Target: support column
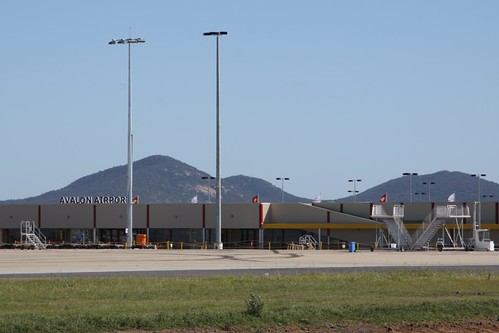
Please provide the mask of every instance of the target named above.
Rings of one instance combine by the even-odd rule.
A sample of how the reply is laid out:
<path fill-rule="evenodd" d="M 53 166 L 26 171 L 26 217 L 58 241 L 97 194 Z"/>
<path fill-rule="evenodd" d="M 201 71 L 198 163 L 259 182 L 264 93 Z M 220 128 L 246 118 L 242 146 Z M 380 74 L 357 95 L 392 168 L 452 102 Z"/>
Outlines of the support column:
<path fill-rule="evenodd" d="M 262 249 L 263 249 L 264 235 L 264 230 L 265 229 L 261 228 L 259 230 L 259 248 Z"/>
<path fill-rule="evenodd" d="M 319 249 L 322 250 L 322 243 L 321 232 L 321 228 L 319 228 L 318 231 L 318 237 Z"/>

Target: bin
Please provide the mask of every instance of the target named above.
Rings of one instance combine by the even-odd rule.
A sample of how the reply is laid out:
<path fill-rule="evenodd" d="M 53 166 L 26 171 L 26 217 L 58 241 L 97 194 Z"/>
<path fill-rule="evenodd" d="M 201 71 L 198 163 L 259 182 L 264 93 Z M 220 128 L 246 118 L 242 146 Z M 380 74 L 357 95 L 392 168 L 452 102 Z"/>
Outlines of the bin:
<path fill-rule="evenodd" d="M 349 242 L 348 245 L 349 252 L 356 252 L 356 242 Z"/>
<path fill-rule="evenodd" d="M 145 246 L 147 243 L 147 235 L 145 234 L 137 234 L 136 237 L 136 244 L 138 245 Z"/>

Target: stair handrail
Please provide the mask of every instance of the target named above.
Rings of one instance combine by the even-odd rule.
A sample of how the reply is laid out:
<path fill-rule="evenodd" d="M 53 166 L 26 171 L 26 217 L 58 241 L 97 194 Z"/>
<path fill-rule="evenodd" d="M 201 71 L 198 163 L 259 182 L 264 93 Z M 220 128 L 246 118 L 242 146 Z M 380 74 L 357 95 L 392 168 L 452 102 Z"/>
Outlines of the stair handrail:
<path fill-rule="evenodd" d="M 46 248 L 46 238 L 40 230 L 36 225 L 35 221 L 21 221 L 21 242 L 27 244 L 25 243 L 29 243 L 37 248 Z"/>
<path fill-rule="evenodd" d="M 451 218 L 467 218 L 471 217 L 470 213 L 469 208 L 467 205 L 463 205 L 459 206 L 455 205 L 448 205 L 448 217 Z"/>
<path fill-rule="evenodd" d="M 313 236 L 306 234 L 308 235 L 304 235 L 299 238 L 299 244 L 307 246 L 308 248 L 312 248 L 313 247 L 315 249 L 318 243 L 313 237 Z"/>
<path fill-rule="evenodd" d="M 403 222 L 404 214 L 404 204 L 393 205 L 392 211 L 392 215 L 388 215 L 384 209 L 383 205 L 373 205 L 371 212 L 371 217 L 381 219 L 387 227 L 389 234 L 397 241 L 398 245 L 405 247 L 411 247 L 412 243 L 412 239 Z M 391 226 L 397 229 L 393 230 Z M 401 244 L 403 240 L 405 244 Z"/>
<path fill-rule="evenodd" d="M 393 217 L 402 218 L 404 217 L 404 205 L 398 204 L 393 206 Z"/>
<path fill-rule="evenodd" d="M 442 206 L 436 206 L 438 207 L 434 207 L 421 223 L 420 225 L 415 231 L 412 236 L 415 241 L 414 246 L 416 245 L 421 237 L 432 223 L 433 219 L 440 215 L 441 212 L 442 214 L 442 210 L 438 208 Z"/>
<path fill-rule="evenodd" d="M 38 239 L 44 248 L 46 245 L 46 239 L 45 235 L 42 234 L 40 229 L 36 227 L 36 224 L 34 227 L 34 234 Z M 33 223 L 34 225 L 34 222 Z"/>
<path fill-rule="evenodd" d="M 449 205 L 444 206 L 435 206 L 425 218 L 423 221 L 413 234 L 413 239 L 415 239 L 413 247 L 415 248 L 424 246 L 424 244 L 431 240 L 431 239 L 435 234 L 442 223 L 447 219 L 457 213 L 463 212 L 463 206 Z M 427 234 L 431 231 L 431 235 Z M 421 244 L 423 239 L 425 241 Z"/>
<path fill-rule="evenodd" d="M 397 235 L 397 237 L 399 236 L 403 238 L 404 239 L 406 244 L 409 248 L 412 247 L 413 242 L 412 238 L 404 224 L 402 219 L 399 214 L 398 216 L 394 215 L 394 220 L 398 229 L 399 235 Z M 394 235 L 391 236 L 394 237 Z"/>
<path fill-rule="evenodd" d="M 371 213 L 371 217 L 386 217 L 387 215 L 385 210 L 383 206 L 384 205 L 373 205 L 372 208 Z"/>

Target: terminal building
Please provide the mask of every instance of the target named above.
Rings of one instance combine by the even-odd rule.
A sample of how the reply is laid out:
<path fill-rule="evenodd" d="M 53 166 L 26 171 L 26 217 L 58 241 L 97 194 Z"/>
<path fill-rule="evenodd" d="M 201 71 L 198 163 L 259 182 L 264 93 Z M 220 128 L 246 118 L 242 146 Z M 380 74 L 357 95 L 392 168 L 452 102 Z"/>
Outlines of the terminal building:
<path fill-rule="evenodd" d="M 439 222 L 424 241 L 426 247 L 435 247 L 438 241 L 450 237 L 447 246 L 460 248 L 464 239 L 472 238 L 474 228 L 488 229 L 491 240 L 499 241 L 499 203 L 438 203 L 434 202 L 398 203 L 322 203 L 228 203 L 222 205 L 222 241 L 224 248 L 254 248 L 277 249 L 289 248 L 290 244 L 298 244 L 301 236 L 308 235 L 317 242 L 316 248 L 333 249 L 354 241 L 358 246 L 376 248 L 383 246 L 405 246 L 409 249 L 418 242 L 414 238 L 421 228 L 440 217 Z M 23 232 L 21 226 L 21 221 L 32 221 L 45 237 L 48 243 L 57 244 L 117 244 L 126 242 L 126 203 L 91 203 L 83 201 L 78 203 L 37 205 L 0 205 L 0 244 L 15 244 L 21 241 Z M 147 244 L 153 244 L 159 247 L 208 248 L 215 242 L 216 214 L 216 205 L 208 203 L 193 204 L 137 204 L 133 206 L 133 240 L 140 236 L 147 240 Z M 453 207 L 467 208 L 463 213 L 452 215 Z M 390 231 L 390 220 L 398 228 Z M 445 214 L 440 214 L 443 207 Z"/>

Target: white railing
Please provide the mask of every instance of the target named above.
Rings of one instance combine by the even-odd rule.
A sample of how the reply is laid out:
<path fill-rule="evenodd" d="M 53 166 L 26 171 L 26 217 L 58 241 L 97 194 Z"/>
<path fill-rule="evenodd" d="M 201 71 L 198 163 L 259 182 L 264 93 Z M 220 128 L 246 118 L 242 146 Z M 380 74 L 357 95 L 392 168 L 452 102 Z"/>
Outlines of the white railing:
<path fill-rule="evenodd" d="M 404 205 L 394 205 L 393 210 L 393 215 L 394 217 L 403 218 L 404 216 Z"/>
<path fill-rule="evenodd" d="M 453 218 L 467 218 L 471 217 L 470 214 L 469 207 L 465 205 L 461 206 L 452 205 L 448 205 L 448 217 Z"/>
<path fill-rule="evenodd" d="M 310 249 L 315 249 L 318 244 L 318 242 L 310 235 L 304 235 L 299 238 L 299 244 L 305 246 Z"/>
<path fill-rule="evenodd" d="M 435 207 L 435 218 L 466 218 L 471 217 L 470 214 L 469 207 L 465 205 L 460 206 L 454 205 L 448 205 L 446 206 L 439 206 Z"/>
<path fill-rule="evenodd" d="M 403 218 L 404 216 L 404 205 L 394 205 L 393 208 L 392 216 L 387 215 L 387 214 L 383 206 L 384 205 L 374 205 L 372 206 L 371 215 L 373 217 L 384 217 Z"/>
<path fill-rule="evenodd" d="M 381 205 L 373 205 L 372 207 L 371 216 L 374 217 L 383 216 L 387 216 L 387 215 L 385 211 L 383 206 Z"/>
<path fill-rule="evenodd" d="M 46 238 L 37 227 L 35 221 L 21 221 L 21 243 L 33 246 L 38 249 L 43 248 L 41 249 L 46 249 Z"/>

